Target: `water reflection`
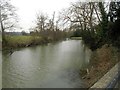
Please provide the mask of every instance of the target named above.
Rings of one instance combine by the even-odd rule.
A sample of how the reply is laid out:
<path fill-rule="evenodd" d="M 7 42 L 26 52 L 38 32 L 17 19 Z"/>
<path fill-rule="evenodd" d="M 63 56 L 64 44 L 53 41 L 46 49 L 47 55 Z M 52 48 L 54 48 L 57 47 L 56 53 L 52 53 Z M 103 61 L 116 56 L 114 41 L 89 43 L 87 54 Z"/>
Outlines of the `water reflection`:
<path fill-rule="evenodd" d="M 90 52 L 90 50 L 84 46 L 80 40 L 67 40 L 69 41 L 64 41 L 56 43 L 51 43 L 47 45 L 37 46 L 35 47 L 25 48 L 18 51 L 16 51 L 11 55 L 8 54 L 10 53 L 3 53 L 3 80 L 2 84 L 4 88 L 23 88 L 21 87 L 26 88 L 24 87 L 31 88 L 76 88 L 85 87 L 83 82 L 79 75 L 79 72 L 80 68 L 86 67 L 89 62 Z"/>

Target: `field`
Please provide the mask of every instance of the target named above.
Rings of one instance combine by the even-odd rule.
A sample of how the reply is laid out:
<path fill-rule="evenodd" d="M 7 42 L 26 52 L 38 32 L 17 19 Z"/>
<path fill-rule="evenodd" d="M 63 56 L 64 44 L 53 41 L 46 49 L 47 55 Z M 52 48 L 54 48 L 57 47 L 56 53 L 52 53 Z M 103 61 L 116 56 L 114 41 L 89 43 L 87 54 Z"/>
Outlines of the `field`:
<path fill-rule="evenodd" d="M 82 40 L 82 37 L 71 37 L 72 40 Z"/>
<path fill-rule="evenodd" d="M 2 35 L 0 33 L 0 42 L 2 42 Z"/>
<path fill-rule="evenodd" d="M 5 43 L 6 43 L 3 48 L 5 47 L 12 48 L 24 47 L 33 46 L 31 45 L 36 45 L 40 44 L 45 43 L 45 42 L 44 38 L 42 38 L 39 36 L 6 36 L 5 39 L 6 40 Z M 4 41 L 3 40 L 3 42 L 4 42 Z"/>

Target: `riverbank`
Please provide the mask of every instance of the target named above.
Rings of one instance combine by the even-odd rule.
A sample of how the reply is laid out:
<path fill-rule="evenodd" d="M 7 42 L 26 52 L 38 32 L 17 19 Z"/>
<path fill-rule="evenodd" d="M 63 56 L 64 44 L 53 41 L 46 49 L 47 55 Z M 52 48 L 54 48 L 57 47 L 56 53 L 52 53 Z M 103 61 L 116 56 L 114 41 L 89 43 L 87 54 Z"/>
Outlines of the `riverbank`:
<path fill-rule="evenodd" d="M 0 41 L 0 50 L 2 50 L 2 41 Z"/>
<path fill-rule="evenodd" d="M 0 50 L 2 50 L 2 35 L 0 33 Z"/>
<path fill-rule="evenodd" d="M 46 44 L 53 41 L 52 40 L 52 39 L 46 37 L 34 36 L 24 36 L 20 35 L 22 36 L 6 36 L 5 39 L 5 45 L 4 43 L 2 48 L 3 50 L 10 49 L 20 48 L 34 46 L 39 45 Z"/>
<path fill-rule="evenodd" d="M 46 37 L 36 36 L 28 35 L 24 36 L 26 35 L 22 35 L 20 36 L 5 36 L 5 41 L 3 41 L 2 45 L 2 47 L 3 45 L 2 50 L 8 50 L 6 49 L 10 50 L 8 49 L 14 49 L 28 47 L 39 45 L 43 45 L 51 42 L 55 42 L 58 41 L 66 39 L 64 38 L 66 37 L 55 39 L 52 37 Z"/>
<path fill-rule="evenodd" d="M 93 53 L 90 60 L 90 64 L 87 70 L 88 71 L 82 70 L 80 71 L 82 72 L 81 75 L 83 79 L 86 83 L 87 88 L 91 87 L 95 82 L 96 82 L 105 74 L 117 63 L 120 58 L 120 52 L 117 52 L 117 49 L 111 46 L 109 48 L 108 45 L 104 45 L 102 48 L 98 49 L 95 51 Z"/>
<path fill-rule="evenodd" d="M 82 40 L 82 37 L 72 37 L 69 39 L 76 40 Z"/>

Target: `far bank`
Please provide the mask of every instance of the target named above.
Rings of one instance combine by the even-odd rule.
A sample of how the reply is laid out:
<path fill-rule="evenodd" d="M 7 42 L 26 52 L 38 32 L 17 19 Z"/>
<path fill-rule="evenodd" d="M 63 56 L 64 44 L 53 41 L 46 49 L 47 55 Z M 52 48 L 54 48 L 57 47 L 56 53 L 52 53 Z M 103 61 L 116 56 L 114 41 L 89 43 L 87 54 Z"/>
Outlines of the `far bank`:
<path fill-rule="evenodd" d="M 5 40 L 4 38 L 2 45 L 3 43 L 2 48 L 4 50 L 9 49 L 13 49 L 20 48 L 29 47 L 38 45 L 42 45 L 46 44 L 50 42 L 54 42 L 59 41 L 64 39 L 66 38 L 61 38 L 57 40 L 52 39 L 54 38 L 48 37 L 34 36 L 30 35 L 24 36 L 25 35 L 16 36 L 12 36 L 9 35 L 5 36 Z"/>

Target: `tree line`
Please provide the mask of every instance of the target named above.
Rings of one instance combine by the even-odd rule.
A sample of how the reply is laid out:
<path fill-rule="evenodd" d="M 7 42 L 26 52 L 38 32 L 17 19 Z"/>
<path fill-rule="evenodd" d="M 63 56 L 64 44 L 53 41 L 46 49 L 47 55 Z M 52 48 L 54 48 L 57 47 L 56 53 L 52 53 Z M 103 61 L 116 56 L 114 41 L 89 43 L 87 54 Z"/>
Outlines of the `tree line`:
<path fill-rule="evenodd" d="M 61 18 L 62 21 L 63 19 L 64 24 L 69 24 L 69 30 L 75 30 L 74 35 L 82 37 L 85 43 L 86 44 L 93 50 L 94 50 L 100 47 L 105 44 L 111 44 L 118 47 L 120 46 L 120 26 L 119 28 L 120 22 L 120 2 L 83 2 L 77 1 L 79 2 L 72 3 L 70 7 L 66 9 L 65 9 L 60 13 L 62 13 Z"/>
<path fill-rule="evenodd" d="M 48 15 L 41 12 L 40 12 L 36 14 L 36 18 L 35 23 L 36 21 L 36 26 L 33 28 L 31 29 L 34 31 L 30 32 L 30 34 L 35 35 L 39 35 L 45 38 L 47 38 L 54 41 L 65 38 L 66 37 L 66 33 L 65 29 L 61 29 L 58 24 L 59 24 L 59 17 L 56 21 L 55 18 L 55 12 L 53 12 L 52 18 L 48 17 Z"/>
<path fill-rule="evenodd" d="M 78 2 L 71 3 L 70 7 L 64 9 L 60 12 L 58 17 L 57 19 L 55 18 L 56 14 L 54 11 L 53 14 L 51 18 L 46 14 L 42 13 L 37 13 L 35 23 L 36 21 L 36 26 L 32 28 L 33 31 L 29 33 L 34 36 L 35 35 L 41 36 L 47 39 L 54 40 L 58 40 L 66 37 L 75 36 L 81 36 L 85 44 L 86 44 L 93 50 L 94 50 L 100 47 L 105 44 L 111 44 L 118 47 L 120 46 L 120 29 L 119 25 L 120 21 L 120 2 L 84 2 L 76 1 Z M 9 0 L 1 0 L 0 3 L 0 24 L 3 36 L 3 40 L 4 38 L 4 33 L 6 29 L 12 29 L 15 25 L 17 19 L 16 18 L 17 16 L 15 12 L 16 11 L 15 7 L 10 4 Z"/>

